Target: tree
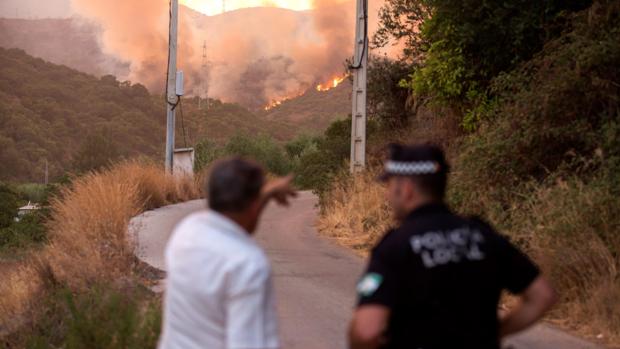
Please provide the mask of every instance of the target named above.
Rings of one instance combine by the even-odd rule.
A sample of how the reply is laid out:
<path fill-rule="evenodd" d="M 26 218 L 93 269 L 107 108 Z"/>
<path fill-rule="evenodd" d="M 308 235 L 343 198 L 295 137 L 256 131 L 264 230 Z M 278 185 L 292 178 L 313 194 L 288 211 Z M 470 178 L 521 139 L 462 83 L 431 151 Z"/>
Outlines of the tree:
<path fill-rule="evenodd" d="M 412 100 L 408 89 L 401 86 L 400 82 L 404 78 L 414 69 L 414 65 L 402 60 L 395 60 L 385 57 L 370 56 L 368 75 L 368 113 L 370 118 L 376 120 L 382 127 L 390 129 L 400 127 L 406 125 L 410 117 L 414 114 L 419 103 L 407 103 Z"/>
<path fill-rule="evenodd" d="M 16 216 L 19 207 L 18 194 L 13 188 L 6 184 L 0 182 L 0 229 L 8 227 L 12 225 Z"/>
<path fill-rule="evenodd" d="M 544 42 L 560 32 L 557 28 L 567 13 L 585 8 L 591 4 L 591 0 L 569 1 L 565 0 L 531 2 L 527 0 L 494 1 L 476 0 L 453 1 L 449 0 L 387 0 L 380 12 L 380 25 L 373 41 L 377 46 L 385 45 L 391 40 L 404 40 L 404 53 L 407 58 L 421 63 L 421 67 L 411 74 L 407 86 L 417 94 L 431 96 L 436 103 L 466 108 L 486 100 L 490 81 L 501 72 L 508 71 L 541 50 Z"/>
<path fill-rule="evenodd" d="M 91 136 L 87 137 L 74 159 L 74 169 L 81 173 L 100 169 L 108 165 L 112 162 L 119 159 L 121 156 L 117 146 L 112 139 L 109 132 L 98 132 Z"/>

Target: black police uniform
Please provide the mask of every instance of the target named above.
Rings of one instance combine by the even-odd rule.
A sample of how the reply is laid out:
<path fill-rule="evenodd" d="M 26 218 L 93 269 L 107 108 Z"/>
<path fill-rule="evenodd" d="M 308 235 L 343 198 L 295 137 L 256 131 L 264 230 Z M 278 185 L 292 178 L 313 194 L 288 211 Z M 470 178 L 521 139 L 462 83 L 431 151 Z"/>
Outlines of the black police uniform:
<path fill-rule="evenodd" d="M 437 349 L 452 348 L 499 349 L 497 308 L 501 290 L 506 289 L 513 293 L 519 293 L 526 289 L 539 274 L 538 268 L 521 252 L 482 221 L 462 218 L 454 214 L 444 204 L 430 204 L 412 211 L 400 227 L 387 233 L 373 250 L 367 272 L 358 285 L 359 305 L 378 304 L 388 307 L 391 311 L 386 337 L 388 342 L 385 348 L 404 348 Z"/>

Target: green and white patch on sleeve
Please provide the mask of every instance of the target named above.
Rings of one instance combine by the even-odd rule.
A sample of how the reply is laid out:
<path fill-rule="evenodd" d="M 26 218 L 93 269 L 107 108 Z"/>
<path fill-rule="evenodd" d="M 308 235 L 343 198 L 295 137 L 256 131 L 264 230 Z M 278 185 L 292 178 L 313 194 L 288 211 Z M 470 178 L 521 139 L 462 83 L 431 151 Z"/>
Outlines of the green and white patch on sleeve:
<path fill-rule="evenodd" d="M 368 273 L 360 281 L 357 286 L 357 291 L 360 296 L 366 297 L 370 296 L 378 289 L 381 284 L 383 280 L 383 276 L 377 273 Z"/>

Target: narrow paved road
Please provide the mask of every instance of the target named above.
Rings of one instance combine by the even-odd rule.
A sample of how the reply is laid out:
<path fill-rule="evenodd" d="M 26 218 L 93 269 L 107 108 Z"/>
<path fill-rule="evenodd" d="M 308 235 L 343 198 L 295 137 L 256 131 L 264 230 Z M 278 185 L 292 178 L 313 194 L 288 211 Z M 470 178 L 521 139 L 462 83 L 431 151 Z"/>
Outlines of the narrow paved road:
<path fill-rule="evenodd" d="M 275 284 L 283 345 L 283 349 L 341 349 L 346 347 L 345 335 L 348 321 L 355 301 L 354 289 L 356 281 L 364 266 L 363 260 L 348 251 L 317 235 L 314 225 L 316 218 L 316 197 L 308 192 L 302 192 L 289 209 L 272 205 L 267 208 L 257 234 L 257 239 L 267 252 L 271 260 L 275 276 Z M 156 268 L 165 269 L 163 258 L 164 247 L 174 225 L 187 214 L 204 208 L 204 201 L 198 200 L 150 211 L 133 219 L 130 229 L 137 235 L 138 249 L 137 254 L 143 260 Z M 597 349 L 598 347 L 544 325 L 533 329 L 512 339 L 510 344 L 519 349 Z"/>

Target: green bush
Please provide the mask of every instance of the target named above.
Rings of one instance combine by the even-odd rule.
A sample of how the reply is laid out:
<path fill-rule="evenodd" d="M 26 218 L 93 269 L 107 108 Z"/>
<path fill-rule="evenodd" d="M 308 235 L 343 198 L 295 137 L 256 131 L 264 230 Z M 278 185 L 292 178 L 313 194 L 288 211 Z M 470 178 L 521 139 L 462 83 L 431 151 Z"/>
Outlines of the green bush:
<path fill-rule="evenodd" d="M 473 190 L 465 201 L 484 195 L 492 195 L 502 203 L 507 204 L 511 199 L 510 189 L 519 183 L 531 179 L 542 182 L 552 173 L 569 173 L 586 179 L 595 173 L 617 173 L 620 156 L 620 105 L 617 82 L 620 77 L 620 6 L 616 5 L 596 6 L 576 17 L 573 22 L 573 30 L 548 43 L 543 51 L 533 59 L 511 72 L 500 76 L 494 80 L 492 86 L 498 98 L 497 104 L 485 113 L 478 131 L 465 140 L 456 166 L 459 170 L 455 182 Z M 614 175 L 608 180 L 618 182 L 618 176 Z"/>
<path fill-rule="evenodd" d="M 0 183 L 0 229 L 8 227 L 12 225 L 17 214 L 19 206 L 19 198 L 17 192 L 10 186 L 1 182 Z"/>
<path fill-rule="evenodd" d="M 385 57 L 370 56 L 369 61 L 367 91 L 367 113 L 369 118 L 377 122 L 382 129 L 390 129 L 402 127 L 407 125 L 414 114 L 417 107 L 422 104 L 416 100 L 411 103 L 409 90 L 401 84 L 401 80 L 414 70 L 414 65 L 400 60 L 395 60 Z"/>
<path fill-rule="evenodd" d="M 220 146 L 211 140 L 206 139 L 197 143 L 194 147 L 195 151 L 194 170 L 195 172 L 199 172 L 203 169 L 207 167 L 214 161 L 223 156 L 223 152 Z"/>
<path fill-rule="evenodd" d="M 277 175 L 285 175 L 291 171 L 290 163 L 282 147 L 278 144 L 269 136 L 265 135 L 261 135 L 254 137 L 242 134 L 236 134 L 229 140 L 223 148 L 223 153 L 230 156 L 235 155 L 251 158 L 259 162 L 269 171 Z"/>
<path fill-rule="evenodd" d="M 32 213 L 21 217 L 20 222 L 14 222 L 11 226 L 0 229 L 0 251 L 5 250 L 14 251 L 18 249 L 23 249 L 47 242 L 46 229 L 44 225 L 45 219 L 41 213 Z"/>
<path fill-rule="evenodd" d="M 65 288 L 59 288 L 52 292 L 43 303 L 45 311 L 36 319 L 32 325 L 24 327 L 9 340 L 17 347 L 24 347 L 32 349 L 62 348 L 73 349 L 110 349 L 155 348 L 160 333 L 161 321 L 161 300 L 140 285 L 128 285 L 126 289 L 118 289 L 113 284 L 104 286 L 95 286 L 84 294 L 73 294 Z"/>
<path fill-rule="evenodd" d="M 242 133 L 238 133 L 233 136 L 222 146 L 208 140 L 203 140 L 196 145 L 195 166 L 196 172 L 206 167 L 214 161 L 220 158 L 232 156 L 240 156 L 252 159 L 264 166 L 267 171 L 277 175 L 283 175 L 288 174 L 291 170 L 291 165 L 290 160 L 282 146 L 274 141 L 270 136 L 264 135 L 252 136 Z"/>
<path fill-rule="evenodd" d="M 46 201 L 48 193 L 48 188 L 44 184 L 34 183 L 27 183 L 18 185 L 16 190 L 19 194 L 20 198 L 24 201 L 28 201 L 37 203 L 41 203 Z"/>
<path fill-rule="evenodd" d="M 521 62 L 526 61 L 542 49 L 544 43 L 562 32 L 569 14 L 587 8 L 592 0 L 531 2 L 526 0 L 515 0 L 498 2 L 478 0 L 453 1 L 445 0 L 387 0 L 381 9 L 379 29 L 373 41 L 380 46 L 387 45 L 391 39 L 405 40 L 404 54 L 408 60 L 421 63 L 402 85 L 411 88 L 418 97 L 430 97 L 430 101 L 436 105 L 454 107 L 462 111 L 475 109 L 479 100 L 471 97 L 486 94 L 491 81 L 502 72 L 509 71 Z M 467 123 L 471 123 L 476 117 L 475 112 L 470 114 Z"/>

